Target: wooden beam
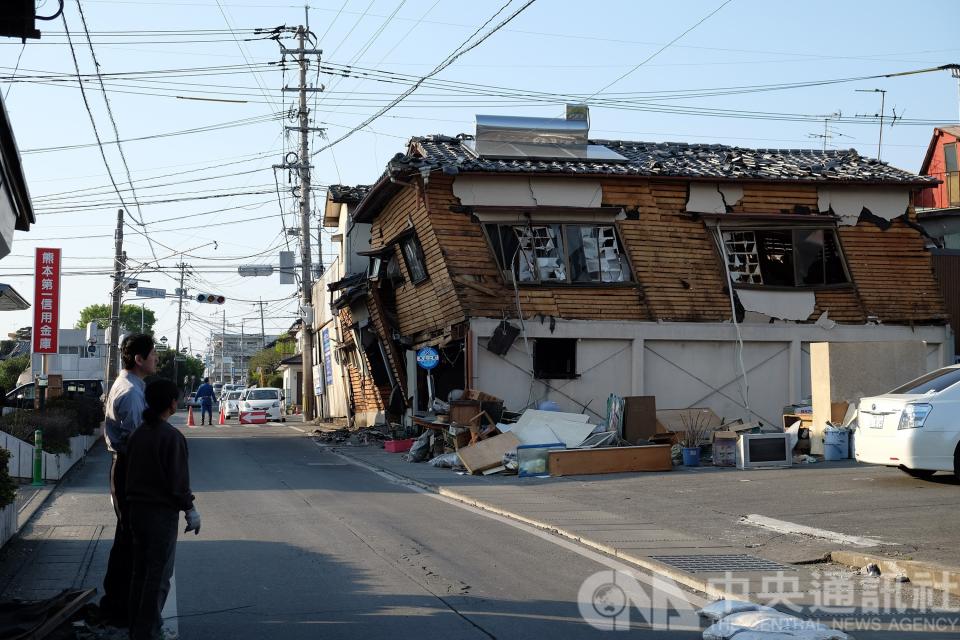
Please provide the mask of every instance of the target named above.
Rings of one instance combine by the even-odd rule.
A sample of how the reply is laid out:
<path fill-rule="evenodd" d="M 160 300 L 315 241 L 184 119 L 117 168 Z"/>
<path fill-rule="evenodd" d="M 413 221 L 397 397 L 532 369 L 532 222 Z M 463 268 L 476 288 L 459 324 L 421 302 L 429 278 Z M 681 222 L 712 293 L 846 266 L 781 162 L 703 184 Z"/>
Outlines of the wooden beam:
<path fill-rule="evenodd" d="M 647 471 L 672 471 L 671 445 L 651 445 L 644 446 L 557 450 L 549 452 L 548 470 L 551 476 L 581 475 Z"/>

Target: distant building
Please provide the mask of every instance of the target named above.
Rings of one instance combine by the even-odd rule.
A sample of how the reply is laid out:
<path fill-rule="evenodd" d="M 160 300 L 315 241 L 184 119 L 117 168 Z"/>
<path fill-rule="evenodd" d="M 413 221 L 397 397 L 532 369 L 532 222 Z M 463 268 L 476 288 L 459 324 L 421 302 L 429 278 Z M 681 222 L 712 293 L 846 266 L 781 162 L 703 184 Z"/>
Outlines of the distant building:
<path fill-rule="evenodd" d="M 246 370 L 249 364 L 250 358 L 267 345 L 278 338 L 276 334 L 244 333 L 213 333 L 209 340 L 205 360 L 205 377 L 209 377 L 213 382 L 236 383 L 248 383 Z"/>

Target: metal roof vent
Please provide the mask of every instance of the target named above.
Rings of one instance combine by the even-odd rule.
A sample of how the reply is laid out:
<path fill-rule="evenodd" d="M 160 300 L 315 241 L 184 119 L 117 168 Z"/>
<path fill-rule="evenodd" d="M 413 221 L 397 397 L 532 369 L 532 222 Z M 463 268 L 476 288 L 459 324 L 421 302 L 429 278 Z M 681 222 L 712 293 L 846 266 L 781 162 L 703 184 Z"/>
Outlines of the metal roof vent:
<path fill-rule="evenodd" d="M 488 115 L 476 115 L 476 140 L 463 142 L 465 146 L 478 157 L 508 159 L 537 159 L 612 162 L 627 162 L 626 158 L 601 145 L 588 144 L 589 114 L 588 106 L 569 104 L 566 109 L 566 119 Z"/>

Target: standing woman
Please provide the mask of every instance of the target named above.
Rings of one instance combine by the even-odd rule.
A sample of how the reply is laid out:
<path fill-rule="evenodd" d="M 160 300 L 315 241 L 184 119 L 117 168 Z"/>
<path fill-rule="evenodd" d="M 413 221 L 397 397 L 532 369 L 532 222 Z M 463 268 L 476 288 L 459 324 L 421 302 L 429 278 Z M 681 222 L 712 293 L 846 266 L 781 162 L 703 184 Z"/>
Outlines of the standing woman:
<path fill-rule="evenodd" d="M 143 413 L 143 423 L 131 436 L 127 445 L 128 464 L 126 494 L 133 540 L 133 575 L 130 590 L 130 637 L 134 640 L 154 640 L 162 637 L 162 612 L 169 590 L 173 569 L 180 511 L 185 512 L 187 526 L 185 531 L 199 533 L 201 520 L 194 506 L 189 477 L 187 443 L 181 432 L 166 421 L 176 411 L 178 390 L 174 383 L 164 378 L 148 384 L 145 390 L 146 408 Z"/>

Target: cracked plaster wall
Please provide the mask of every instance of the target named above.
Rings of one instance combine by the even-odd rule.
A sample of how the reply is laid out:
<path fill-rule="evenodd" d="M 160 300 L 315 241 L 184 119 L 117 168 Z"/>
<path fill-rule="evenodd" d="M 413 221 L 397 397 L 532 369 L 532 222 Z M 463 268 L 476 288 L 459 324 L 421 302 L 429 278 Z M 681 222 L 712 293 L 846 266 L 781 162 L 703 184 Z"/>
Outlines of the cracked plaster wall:
<path fill-rule="evenodd" d="M 689 187 L 689 193 L 686 207 L 687 211 L 702 213 L 726 213 L 728 206 L 733 206 L 742 200 L 744 196 L 743 186 L 732 184 L 706 183 L 692 182 Z"/>
<path fill-rule="evenodd" d="M 822 186 L 818 188 L 818 208 L 821 213 L 826 213 L 832 209 L 839 219 L 839 224 L 850 226 L 856 225 L 862 211 L 865 207 L 873 214 L 888 221 L 905 214 L 909 205 L 910 189 L 893 187 L 845 188 Z"/>
<path fill-rule="evenodd" d="M 453 183 L 453 192 L 463 206 L 543 206 L 600 208 L 602 200 L 602 188 L 599 180 L 562 180 L 546 178 L 457 176 Z"/>

